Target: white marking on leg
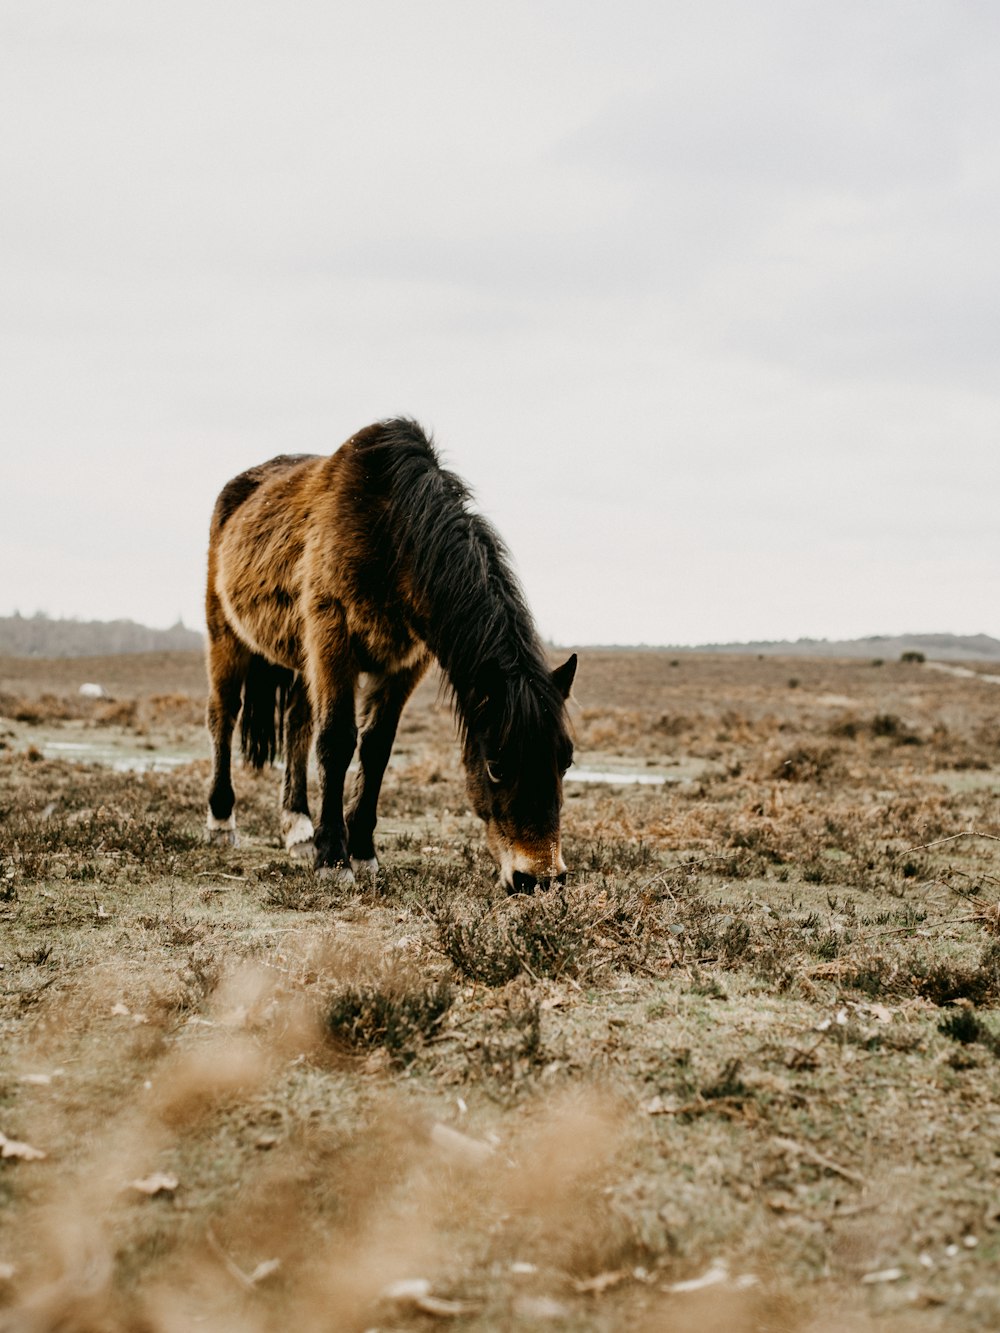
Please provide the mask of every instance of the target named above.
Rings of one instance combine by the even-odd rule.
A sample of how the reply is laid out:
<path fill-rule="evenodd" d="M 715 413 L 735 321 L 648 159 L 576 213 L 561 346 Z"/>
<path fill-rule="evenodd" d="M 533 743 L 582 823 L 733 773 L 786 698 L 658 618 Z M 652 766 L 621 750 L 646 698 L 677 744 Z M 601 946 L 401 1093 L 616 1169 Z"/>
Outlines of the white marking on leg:
<path fill-rule="evenodd" d="M 367 876 L 374 880 L 378 873 L 379 865 L 377 858 L 375 857 L 368 859 L 360 859 L 352 858 L 351 863 L 353 870 L 357 876 L 362 877 Z"/>
<path fill-rule="evenodd" d="M 237 841 L 235 809 L 226 820 L 216 818 L 209 807 L 207 816 L 206 829 L 206 841 L 211 844 L 237 846 Z"/>
<path fill-rule="evenodd" d="M 314 827 L 309 816 L 299 812 L 283 811 L 281 817 L 281 827 L 286 850 L 291 851 L 299 844 L 311 842 L 314 836 Z"/>
<path fill-rule="evenodd" d="M 323 880 L 345 885 L 355 884 L 355 877 L 351 868 L 345 865 L 319 867 L 317 871 L 317 877 Z"/>

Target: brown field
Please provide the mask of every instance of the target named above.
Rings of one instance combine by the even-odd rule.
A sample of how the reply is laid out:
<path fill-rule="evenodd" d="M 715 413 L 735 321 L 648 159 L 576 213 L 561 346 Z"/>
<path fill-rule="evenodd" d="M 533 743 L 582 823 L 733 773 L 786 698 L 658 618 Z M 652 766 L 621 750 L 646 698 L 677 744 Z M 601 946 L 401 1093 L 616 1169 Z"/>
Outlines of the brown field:
<path fill-rule="evenodd" d="M 225 854 L 200 842 L 208 768 L 199 659 L 183 654 L 47 662 L 0 660 L 0 1329 L 49 1333 L 406 1329 L 763 1330 L 992 1330 L 1000 1317 L 1000 684 L 911 664 L 582 651 L 574 711 L 579 765 L 666 778 L 661 785 L 567 783 L 564 830 L 570 881 L 565 893 L 501 899 L 464 794 L 449 709 L 428 683 L 407 709 L 381 803 L 379 882 L 335 889 L 283 855 L 277 838 L 277 773 L 236 772 L 243 845 Z M 110 698 L 80 699 L 79 683 L 100 681 Z"/>

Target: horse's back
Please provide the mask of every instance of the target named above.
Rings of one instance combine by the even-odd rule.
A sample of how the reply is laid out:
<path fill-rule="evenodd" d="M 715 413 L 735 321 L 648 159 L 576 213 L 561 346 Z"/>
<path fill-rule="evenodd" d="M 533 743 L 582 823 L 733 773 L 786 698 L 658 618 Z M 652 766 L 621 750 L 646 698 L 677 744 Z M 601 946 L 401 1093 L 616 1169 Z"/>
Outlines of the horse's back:
<path fill-rule="evenodd" d="M 416 462 L 419 469 L 438 470 L 438 459 L 434 447 L 418 423 L 408 418 L 398 418 L 374 423 L 356 432 L 331 456 L 307 454 L 280 455 L 244 471 L 226 484 L 216 502 L 211 529 L 214 538 L 218 535 L 236 512 L 263 487 L 272 486 L 283 491 L 287 488 L 280 483 L 290 481 L 297 472 L 304 477 L 320 471 L 328 472 L 327 465 L 333 463 L 337 477 L 346 483 L 350 475 L 351 504 L 356 510 L 399 482 L 394 474 L 400 462 Z M 328 494 L 333 473 L 326 476 L 327 500 L 337 498 Z"/>
<path fill-rule="evenodd" d="M 356 433 L 331 455 L 282 455 L 233 477 L 219 495 L 212 518 L 207 597 L 209 629 L 232 630 L 253 652 L 283 667 L 309 673 L 309 658 L 323 645 L 342 644 L 336 653 L 330 645 L 327 657 L 346 651 L 362 670 L 385 670 L 413 661 L 421 635 L 422 615 L 414 605 L 405 532 L 413 502 L 423 490 L 419 480 L 438 468 L 434 449 L 416 423 L 401 419 L 372 425 Z"/>
<path fill-rule="evenodd" d="M 255 466 L 234 477 L 224 486 L 217 499 L 212 517 L 211 530 L 213 537 L 217 536 L 232 516 L 265 483 L 273 479 L 284 476 L 308 463 L 315 462 L 318 456 L 306 454 L 278 455 L 267 462 Z"/>
<path fill-rule="evenodd" d="M 205 614 L 211 640 L 232 632 L 257 655 L 274 664 L 293 670 L 299 668 L 300 630 L 297 601 L 302 538 L 309 510 L 309 496 L 315 472 L 326 460 L 312 455 L 281 455 L 237 475 L 224 486 L 217 499 L 211 520 Z"/>

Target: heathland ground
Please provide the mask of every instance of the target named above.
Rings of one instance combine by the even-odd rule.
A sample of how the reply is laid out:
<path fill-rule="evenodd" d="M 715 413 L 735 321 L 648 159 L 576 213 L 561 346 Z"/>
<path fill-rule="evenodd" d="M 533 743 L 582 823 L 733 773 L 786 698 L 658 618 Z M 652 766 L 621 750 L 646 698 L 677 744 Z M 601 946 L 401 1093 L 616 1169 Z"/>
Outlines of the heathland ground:
<path fill-rule="evenodd" d="M 714 1330 L 996 1329 L 1000 1315 L 1000 689 L 985 663 L 962 676 L 917 663 L 582 651 L 573 713 L 579 765 L 613 780 L 567 782 L 564 820 L 567 890 L 524 899 L 502 897 L 466 801 L 449 707 L 429 681 L 407 708 L 384 790 L 379 833 L 383 868 L 377 882 L 334 887 L 285 857 L 277 837 L 277 773 L 236 770 L 242 845 L 225 853 L 200 841 L 208 769 L 200 658 L 184 653 L 45 662 L 0 658 L 0 1328 L 44 1332 L 405 1328 Z M 108 698 L 81 698 L 80 682 L 100 682 Z"/>

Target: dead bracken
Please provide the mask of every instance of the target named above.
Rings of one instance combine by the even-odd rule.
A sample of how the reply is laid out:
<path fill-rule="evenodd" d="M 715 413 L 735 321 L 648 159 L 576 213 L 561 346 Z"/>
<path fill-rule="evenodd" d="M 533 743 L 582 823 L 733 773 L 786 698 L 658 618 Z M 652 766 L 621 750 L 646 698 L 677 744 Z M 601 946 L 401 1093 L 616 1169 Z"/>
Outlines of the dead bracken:
<path fill-rule="evenodd" d="M 581 652 L 575 745 L 582 764 L 669 775 L 662 785 L 565 785 L 566 888 L 511 898 L 502 892 L 466 804 L 448 708 L 428 681 L 404 714 L 380 804 L 381 871 L 375 880 L 333 884 L 283 854 L 274 825 L 274 774 L 236 770 L 243 842 L 227 851 L 200 842 L 208 766 L 200 733 L 202 665 L 181 655 L 87 664 L 85 680 L 113 680 L 112 698 L 80 698 L 57 663 L 0 664 L 0 1330 L 131 1330 L 409 1327 L 440 1322 L 476 1332 L 551 1319 L 581 1330 L 731 1327 L 815 1330 L 818 1292 L 831 1327 L 994 1328 L 1000 1320 L 994 1122 L 1000 1045 L 1000 736 L 995 685 L 907 663 L 846 662 Z M 52 742 L 94 739 L 135 756 L 190 752 L 174 772 L 128 772 L 52 758 Z"/>

